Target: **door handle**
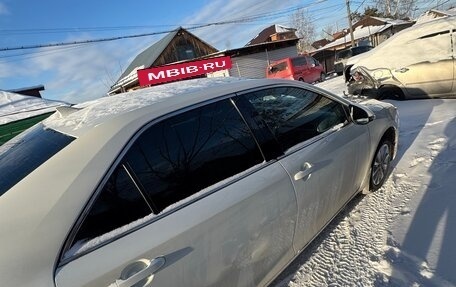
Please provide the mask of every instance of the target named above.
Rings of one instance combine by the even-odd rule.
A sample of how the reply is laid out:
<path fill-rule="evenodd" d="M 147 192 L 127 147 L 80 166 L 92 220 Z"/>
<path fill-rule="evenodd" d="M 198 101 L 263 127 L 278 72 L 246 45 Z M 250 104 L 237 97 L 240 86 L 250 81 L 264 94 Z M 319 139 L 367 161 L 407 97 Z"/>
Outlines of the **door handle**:
<path fill-rule="evenodd" d="M 158 271 L 162 267 L 163 267 L 166 261 L 164 257 L 158 257 L 152 260 L 142 259 L 137 261 L 127 266 L 122 272 L 120 278 L 116 280 L 114 286 L 121 287 L 130 287 L 134 285 L 143 280 L 149 279 L 148 277 L 152 277 L 154 273 Z M 147 283 L 143 284 L 146 285 Z"/>
<path fill-rule="evenodd" d="M 309 178 L 310 178 L 312 170 L 312 166 L 310 163 L 306 162 L 305 164 L 304 162 L 303 168 L 298 172 L 294 175 L 294 180 L 297 181 L 302 179 L 306 180 Z"/>
<path fill-rule="evenodd" d="M 401 68 L 399 69 L 394 70 L 397 72 L 404 73 L 410 70 L 407 68 Z"/>

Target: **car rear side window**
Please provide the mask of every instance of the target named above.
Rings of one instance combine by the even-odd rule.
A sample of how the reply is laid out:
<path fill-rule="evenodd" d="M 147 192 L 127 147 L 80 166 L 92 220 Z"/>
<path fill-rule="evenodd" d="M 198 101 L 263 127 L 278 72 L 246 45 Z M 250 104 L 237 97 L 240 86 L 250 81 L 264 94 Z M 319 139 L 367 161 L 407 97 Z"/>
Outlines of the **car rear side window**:
<path fill-rule="evenodd" d="M 270 66 L 269 73 L 276 73 L 287 70 L 288 69 L 288 65 L 286 61 L 284 62 L 283 62 L 276 64 Z"/>
<path fill-rule="evenodd" d="M 38 124 L 7 142 L 0 147 L 0 173 L 1 177 L 0 184 L 0 196 L 7 192 L 8 190 L 30 173 L 74 140 L 74 138 L 50 129 L 45 129 L 42 124 Z"/>
<path fill-rule="evenodd" d="M 248 127 L 230 101 L 225 100 L 184 113 L 163 121 L 153 126 L 141 135 L 124 159 L 129 165 L 144 187 L 146 195 L 152 203 L 155 213 L 159 213 L 168 206 L 177 202 L 205 188 L 234 175 L 262 162 L 263 158 L 259 149 L 254 140 Z"/>
<path fill-rule="evenodd" d="M 227 99 L 219 102 L 191 110 L 164 120 L 151 126 L 138 137 L 109 177 L 97 197 L 91 205 L 76 234 L 72 240 L 72 247 L 66 256 L 79 253 L 86 248 L 113 237 L 140 224 L 149 215 L 158 214 L 166 208 L 216 183 L 233 176 L 263 162 L 264 159 L 258 146 L 253 138 L 249 128 L 231 101 Z"/>
<path fill-rule="evenodd" d="M 306 57 L 303 56 L 303 57 L 292 58 L 291 61 L 292 61 L 292 65 L 295 66 L 306 66 L 307 64 Z"/>
<path fill-rule="evenodd" d="M 348 122 L 344 108 L 341 104 L 324 96 L 308 90 L 291 87 L 276 88 L 263 90 L 244 95 L 262 117 L 269 127 L 271 131 L 280 143 L 284 151 L 299 143 L 312 138 L 324 132 L 337 125 L 344 124 Z"/>
<path fill-rule="evenodd" d="M 113 172 L 104 186 L 99 196 L 92 206 L 83 223 L 80 227 L 73 241 L 80 245 L 94 238 L 109 232 L 115 229 L 126 225 L 146 216 L 152 212 L 152 210 L 143 197 L 139 189 L 135 184 L 135 182 L 132 178 L 126 165 L 123 161 Z"/>

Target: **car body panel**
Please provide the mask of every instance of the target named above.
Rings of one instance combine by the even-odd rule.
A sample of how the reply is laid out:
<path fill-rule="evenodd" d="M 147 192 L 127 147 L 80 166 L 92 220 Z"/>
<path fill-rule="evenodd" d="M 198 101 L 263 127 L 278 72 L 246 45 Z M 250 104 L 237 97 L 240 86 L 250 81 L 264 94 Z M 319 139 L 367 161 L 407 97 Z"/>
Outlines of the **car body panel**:
<path fill-rule="evenodd" d="M 455 48 L 454 37 L 456 21 L 456 16 L 450 16 L 415 25 L 396 34 L 374 49 L 366 53 L 351 58 L 346 62 L 349 68 L 346 72 L 353 76 L 349 83 L 349 90 L 356 94 L 377 95 L 369 90 L 375 91 L 384 87 L 399 87 L 406 98 L 418 98 L 456 96 Z M 356 78 L 356 73 L 360 74 L 364 77 Z M 345 79 L 349 79 L 349 75 L 347 74 Z"/>
<path fill-rule="evenodd" d="M 329 131 L 320 138 L 297 149 L 284 157 L 280 161 L 288 172 L 295 187 L 298 204 L 298 217 L 295 240 L 295 249 L 302 250 L 309 242 L 345 204 L 358 191 L 363 179 L 356 176 L 359 172 L 359 157 L 364 158 L 368 156 L 367 148 L 363 145 L 367 140 L 368 135 L 366 131 L 367 127 L 349 124 L 335 131 Z M 306 171 L 307 167 L 310 175 L 298 180 L 293 178 L 299 171 Z"/>
<path fill-rule="evenodd" d="M 277 162 L 260 168 L 252 173 L 257 177 L 247 176 L 214 192 L 194 203 L 162 217 L 132 233 L 70 262 L 59 269 L 56 276 L 57 287 L 80 286 L 107 286 L 119 279 L 121 273 L 129 264 L 141 259 L 165 258 L 166 264 L 154 274 L 153 286 L 249 286 L 265 284 L 264 280 L 272 270 L 276 272 L 295 255 L 291 247 L 296 213 L 296 201 L 291 183 L 284 169 Z"/>

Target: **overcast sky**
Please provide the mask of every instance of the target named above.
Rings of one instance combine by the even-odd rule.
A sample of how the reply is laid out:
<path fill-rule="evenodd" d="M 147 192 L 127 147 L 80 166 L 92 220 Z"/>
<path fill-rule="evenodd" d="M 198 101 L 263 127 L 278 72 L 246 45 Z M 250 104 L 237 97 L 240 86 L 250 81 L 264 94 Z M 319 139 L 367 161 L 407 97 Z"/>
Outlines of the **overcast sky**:
<path fill-rule="evenodd" d="M 35 45 L 70 42 L 169 31 L 178 27 L 190 28 L 196 25 L 226 21 L 255 16 L 247 22 L 225 25 L 216 25 L 190 31 L 219 50 L 242 47 L 265 27 L 274 24 L 289 25 L 290 16 L 298 7 L 306 8 L 311 15 L 315 24 L 318 38 L 323 36 L 322 30 L 329 26 L 341 29 L 347 27 L 345 0 L 239 0 L 223 1 L 219 0 L 171 1 L 157 1 L 137 0 L 133 2 L 121 1 L 66 1 L 50 0 L 46 1 L 0 0 L 0 89 L 12 89 L 43 84 L 46 90 L 42 93 L 44 98 L 63 100 L 76 103 L 104 96 L 109 88 L 138 53 L 162 38 L 166 34 L 106 42 L 60 47 L 4 51 L 8 49 Z M 372 1 L 351 1 L 352 10 L 360 9 Z M 429 6 L 435 1 L 429 0 Z"/>

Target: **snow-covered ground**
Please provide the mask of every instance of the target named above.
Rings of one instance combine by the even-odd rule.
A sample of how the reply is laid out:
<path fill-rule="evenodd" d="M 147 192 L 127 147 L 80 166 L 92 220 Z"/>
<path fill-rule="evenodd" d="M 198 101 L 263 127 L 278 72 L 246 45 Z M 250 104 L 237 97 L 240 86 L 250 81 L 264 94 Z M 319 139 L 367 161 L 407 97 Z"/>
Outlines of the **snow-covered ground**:
<path fill-rule="evenodd" d="M 400 124 L 399 149 L 392 173 L 383 188 L 372 194 L 355 198 L 347 207 L 279 277 L 271 286 L 277 287 L 290 286 L 456 286 L 456 99 L 411 100 L 402 102 L 392 101 L 398 108 L 400 115 Z M 318 85 L 340 95 L 345 88 L 342 77 L 337 77 Z"/>

